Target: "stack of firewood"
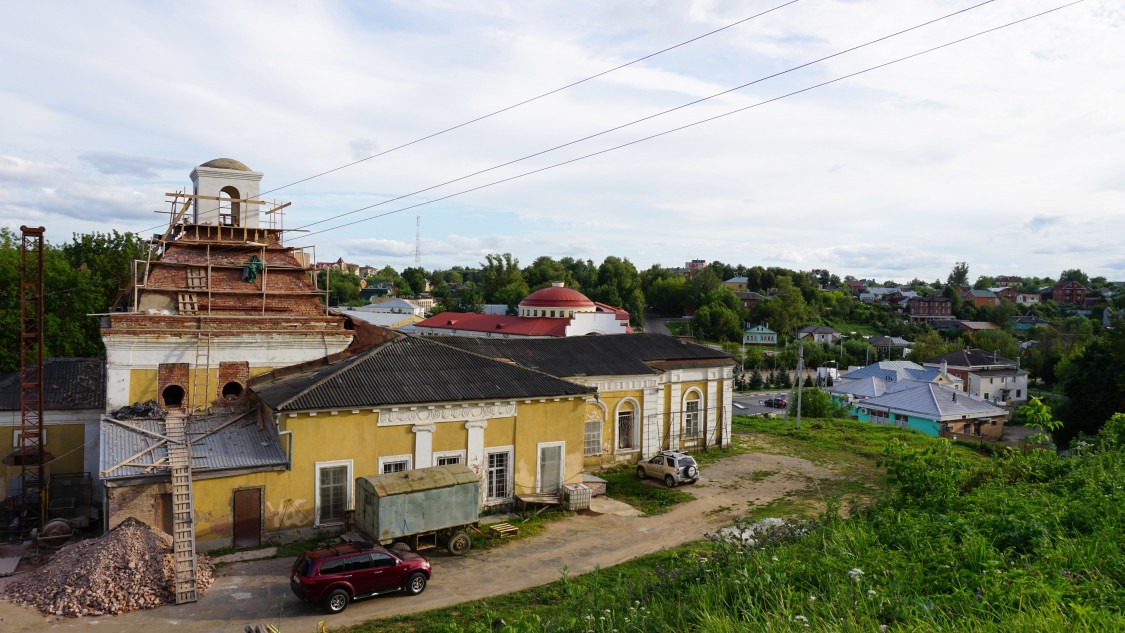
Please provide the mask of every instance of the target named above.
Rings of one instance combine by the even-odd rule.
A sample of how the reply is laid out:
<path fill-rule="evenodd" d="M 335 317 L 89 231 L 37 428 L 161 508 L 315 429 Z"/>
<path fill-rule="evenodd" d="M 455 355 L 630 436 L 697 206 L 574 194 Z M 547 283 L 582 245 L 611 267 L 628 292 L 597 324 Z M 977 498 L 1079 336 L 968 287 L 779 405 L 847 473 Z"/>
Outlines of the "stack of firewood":
<path fill-rule="evenodd" d="M 31 605 L 48 614 L 75 617 L 114 614 L 159 606 L 174 602 L 173 586 L 174 574 L 171 537 L 131 518 L 101 537 L 77 542 L 63 548 L 44 566 L 9 584 L 6 590 L 7 596 L 15 602 Z M 213 582 L 213 566 L 205 555 L 199 554 L 197 561 L 197 592 L 200 596 Z"/>

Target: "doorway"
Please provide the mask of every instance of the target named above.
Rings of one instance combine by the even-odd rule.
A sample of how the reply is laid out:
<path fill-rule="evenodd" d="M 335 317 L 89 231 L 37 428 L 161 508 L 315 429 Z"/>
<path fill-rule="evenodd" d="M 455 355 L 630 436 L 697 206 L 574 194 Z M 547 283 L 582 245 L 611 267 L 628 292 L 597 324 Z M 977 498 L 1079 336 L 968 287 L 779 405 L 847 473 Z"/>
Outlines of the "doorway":
<path fill-rule="evenodd" d="M 233 505 L 234 518 L 233 531 L 233 547 L 238 548 L 255 547 L 261 545 L 262 521 L 261 517 L 262 495 L 260 488 L 239 489 L 234 492 Z"/>

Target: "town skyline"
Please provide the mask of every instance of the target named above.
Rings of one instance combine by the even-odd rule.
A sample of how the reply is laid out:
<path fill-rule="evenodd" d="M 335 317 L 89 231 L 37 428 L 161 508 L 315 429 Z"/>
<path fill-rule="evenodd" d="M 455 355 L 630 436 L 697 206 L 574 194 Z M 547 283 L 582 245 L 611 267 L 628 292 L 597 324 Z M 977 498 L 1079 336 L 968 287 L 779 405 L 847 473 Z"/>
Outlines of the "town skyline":
<path fill-rule="evenodd" d="M 294 245 L 315 245 L 321 262 L 336 259 L 403 270 L 415 264 L 416 216 L 420 217 L 421 266 L 427 270 L 476 265 L 490 253 L 511 252 L 525 267 L 537 257 L 628 258 L 640 271 L 656 264 L 674 268 L 694 258 L 895 281 L 944 279 L 956 261 L 969 261 L 973 275 L 1052 277 L 1072 268 L 1113 280 L 1125 279 L 1125 260 L 1113 235 L 1125 234 L 1125 143 L 1121 143 L 1124 87 L 1107 79 L 1125 66 L 1125 12 L 1107 2 L 1083 2 L 928 54 L 792 96 L 783 96 L 1061 6 L 1039 0 L 1026 3 L 868 2 L 776 2 L 733 7 L 675 3 L 643 8 L 627 3 L 445 6 L 439 3 L 327 3 L 268 12 L 267 5 L 118 4 L 110 11 L 91 6 L 18 6 L 0 29 L 0 62 L 7 80 L 0 111 L 13 125 L 0 150 L 0 226 L 44 225 L 53 244 L 93 231 L 159 232 L 166 221 L 164 193 L 188 187 L 192 167 L 218 157 L 232 157 L 263 173 L 265 198 L 293 202 L 285 222 Z M 718 93 L 961 10 L 935 24 L 657 118 L 506 167 L 493 167 Z M 391 153 L 387 151 L 767 11 L 764 15 L 552 95 Z M 606 150 L 718 116 L 722 118 L 612 151 Z M 175 44 L 156 36 L 169 17 L 178 24 Z M 418 194 L 408 194 L 483 170 L 489 172 Z"/>

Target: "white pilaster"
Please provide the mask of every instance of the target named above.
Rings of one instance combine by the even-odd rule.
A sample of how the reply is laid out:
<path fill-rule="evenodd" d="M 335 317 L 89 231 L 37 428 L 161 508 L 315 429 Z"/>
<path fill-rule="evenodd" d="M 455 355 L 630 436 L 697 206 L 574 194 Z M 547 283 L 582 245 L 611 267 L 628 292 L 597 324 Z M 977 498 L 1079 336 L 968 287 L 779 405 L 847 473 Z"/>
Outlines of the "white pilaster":
<path fill-rule="evenodd" d="M 717 381 L 709 378 L 707 382 L 706 401 L 702 404 L 704 428 L 706 428 L 705 442 L 708 446 L 713 445 L 717 436 L 716 429 L 717 425 L 721 424 L 719 409 L 723 403 L 717 398 L 718 386 Z"/>
<path fill-rule="evenodd" d="M 680 427 L 682 423 L 682 395 L 681 391 L 682 387 L 680 383 L 676 382 L 671 385 L 671 400 L 668 412 L 669 416 L 669 449 L 674 450 L 680 450 Z"/>
<path fill-rule="evenodd" d="M 473 420 L 465 423 L 465 427 L 467 431 L 467 447 L 466 464 L 480 477 L 483 483 L 485 457 L 484 432 L 488 424 L 486 420 Z"/>
<path fill-rule="evenodd" d="M 654 389 L 645 389 L 643 397 L 643 415 L 640 420 L 643 425 L 641 452 L 643 457 L 649 457 L 656 454 L 661 448 L 662 431 L 661 420 L 661 397 L 662 391 L 659 387 Z"/>
<path fill-rule="evenodd" d="M 415 433 L 414 463 L 414 468 L 424 468 L 433 466 L 433 436 L 436 426 L 433 424 L 414 425 L 411 430 Z"/>

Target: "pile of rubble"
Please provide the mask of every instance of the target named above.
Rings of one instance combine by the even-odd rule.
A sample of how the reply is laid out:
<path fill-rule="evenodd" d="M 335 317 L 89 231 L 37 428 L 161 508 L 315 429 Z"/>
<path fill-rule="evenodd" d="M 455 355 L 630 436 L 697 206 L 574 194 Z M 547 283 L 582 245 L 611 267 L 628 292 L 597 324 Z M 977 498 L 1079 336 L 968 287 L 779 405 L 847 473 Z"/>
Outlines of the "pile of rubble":
<path fill-rule="evenodd" d="M 809 520 L 773 518 L 765 518 L 754 522 L 736 521 L 735 525 L 704 534 L 710 541 L 729 544 L 748 549 L 753 549 L 762 547 L 768 543 L 779 543 L 790 542 L 807 534 L 811 525 Z"/>
<path fill-rule="evenodd" d="M 5 592 L 12 601 L 33 606 L 47 614 L 76 617 L 115 614 L 155 607 L 174 602 L 173 584 L 174 574 L 171 537 L 130 517 L 102 537 L 78 542 L 62 548 L 45 566 L 9 584 Z M 205 555 L 199 554 L 197 561 L 197 591 L 200 596 L 213 582 L 213 566 Z"/>

